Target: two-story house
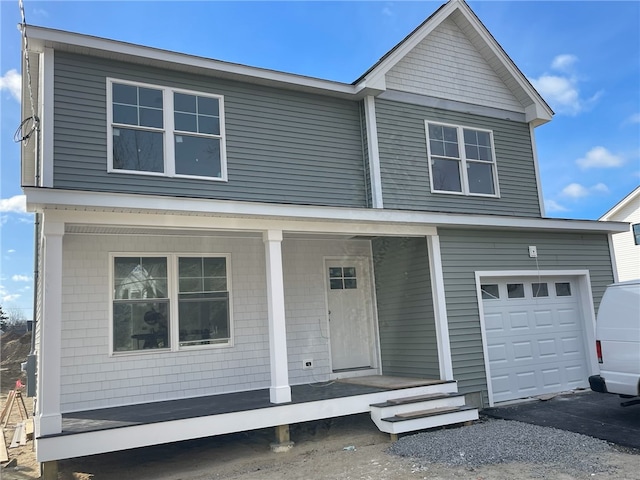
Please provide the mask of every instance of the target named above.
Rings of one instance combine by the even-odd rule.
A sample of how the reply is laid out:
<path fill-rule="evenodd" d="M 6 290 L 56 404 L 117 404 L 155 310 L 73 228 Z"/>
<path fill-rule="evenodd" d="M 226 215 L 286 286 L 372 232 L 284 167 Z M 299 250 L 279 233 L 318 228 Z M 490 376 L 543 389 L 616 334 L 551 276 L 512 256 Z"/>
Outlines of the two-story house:
<path fill-rule="evenodd" d="M 369 411 L 380 429 L 391 434 L 477 419 L 477 406 L 586 386 L 588 376 L 598 371 L 594 349 L 594 310 L 613 275 L 608 234 L 625 230 L 626 224 L 544 218 L 533 129 L 552 119 L 552 111 L 463 0 L 450 0 L 358 79 L 347 84 L 229 63 L 73 33 L 27 25 L 32 88 L 40 124 L 38 139 L 23 148 L 23 184 L 29 210 L 36 213 L 37 260 L 36 337 L 36 443 L 38 460 L 50 466 L 59 459 L 274 426 L 283 446 L 287 441 L 287 424 Z M 31 116 L 25 86 L 24 117 Z"/>

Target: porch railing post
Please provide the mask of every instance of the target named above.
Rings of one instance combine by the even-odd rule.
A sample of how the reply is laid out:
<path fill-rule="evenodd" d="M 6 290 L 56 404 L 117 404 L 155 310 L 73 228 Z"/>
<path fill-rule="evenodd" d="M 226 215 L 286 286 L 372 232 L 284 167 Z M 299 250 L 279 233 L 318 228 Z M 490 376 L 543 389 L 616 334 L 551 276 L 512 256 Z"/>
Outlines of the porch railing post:
<path fill-rule="evenodd" d="M 271 384 L 270 391 L 270 399 L 272 403 L 285 403 L 291 401 L 291 390 L 289 385 L 286 334 L 284 288 L 281 244 L 283 237 L 281 230 L 268 230 L 263 233 L 263 239 L 265 246 L 268 306 Z"/>

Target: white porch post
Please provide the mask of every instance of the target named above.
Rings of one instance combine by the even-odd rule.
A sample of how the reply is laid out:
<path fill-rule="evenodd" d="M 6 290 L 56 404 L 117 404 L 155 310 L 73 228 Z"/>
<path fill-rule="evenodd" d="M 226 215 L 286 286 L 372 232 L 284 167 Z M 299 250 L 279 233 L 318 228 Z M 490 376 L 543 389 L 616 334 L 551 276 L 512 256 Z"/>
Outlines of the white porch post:
<path fill-rule="evenodd" d="M 426 236 L 427 241 L 431 279 L 433 303 L 438 351 L 440 374 L 442 380 L 453 380 L 453 372 L 446 305 L 439 237 L 438 235 Z"/>
<path fill-rule="evenodd" d="M 61 400 L 61 337 L 62 303 L 62 267 L 64 223 L 48 221 L 44 215 L 43 238 L 44 243 L 42 268 L 42 300 L 43 310 L 40 319 L 40 342 L 37 374 L 38 378 L 36 426 L 38 436 L 58 433 L 62 432 L 62 420 L 60 404 Z"/>
<path fill-rule="evenodd" d="M 271 376 L 270 399 L 272 403 L 285 403 L 291 401 L 291 391 L 288 378 L 288 370 L 285 313 L 284 291 L 281 247 L 283 236 L 281 230 L 268 230 L 263 233 L 263 240 L 265 244 L 268 306 Z"/>

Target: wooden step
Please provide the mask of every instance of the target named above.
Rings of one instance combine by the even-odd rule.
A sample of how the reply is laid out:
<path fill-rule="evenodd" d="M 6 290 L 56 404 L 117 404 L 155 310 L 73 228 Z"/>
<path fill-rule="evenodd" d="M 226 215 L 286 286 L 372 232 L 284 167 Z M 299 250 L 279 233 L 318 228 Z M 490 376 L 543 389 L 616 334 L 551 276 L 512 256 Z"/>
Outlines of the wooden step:
<path fill-rule="evenodd" d="M 393 417 L 383 418 L 382 421 L 391 422 L 399 422 L 419 418 L 423 418 L 451 413 L 475 410 L 475 407 L 465 406 L 458 407 L 443 407 L 397 414 Z"/>
<path fill-rule="evenodd" d="M 390 399 L 385 402 L 370 405 L 370 406 L 379 408 L 390 407 L 415 403 L 427 402 L 435 400 L 463 397 L 465 394 L 457 393 L 432 393 L 428 394 L 418 395 L 409 397 Z"/>

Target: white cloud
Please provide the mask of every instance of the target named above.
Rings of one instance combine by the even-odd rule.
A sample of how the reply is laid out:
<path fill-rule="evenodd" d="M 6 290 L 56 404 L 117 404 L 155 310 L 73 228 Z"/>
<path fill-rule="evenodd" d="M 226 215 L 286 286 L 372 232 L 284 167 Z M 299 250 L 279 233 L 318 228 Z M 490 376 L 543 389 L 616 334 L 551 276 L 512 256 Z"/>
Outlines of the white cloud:
<path fill-rule="evenodd" d="M 545 209 L 547 212 L 564 212 L 568 211 L 568 209 L 557 202 L 553 200 L 546 200 L 544 201 Z"/>
<path fill-rule="evenodd" d="M 561 192 L 561 195 L 572 198 L 580 198 L 585 197 L 589 195 L 589 190 L 581 184 L 575 183 L 571 183 L 564 188 Z"/>
<path fill-rule="evenodd" d="M 624 123 L 632 123 L 630 124 L 640 123 L 640 113 L 637 113 L 630 115 L 625 121 Z"/>
<path fill-rule="evenodd" d="M 567 54 L 562 54 L 555 57 L 552 62 L 551 67 L 556 70 L 563 71 L 568 71 L 572 70 L 573 65 L 579 60 L 575 55 Z"/>
<path fill-rule="evenodd" d="M 49 16 L 47 11 L 41 8 L 34 8 L 33 11 L 34 15 L 38 16 L 47 17 Z"/>
<path fill-rule="evenodd" d="M 559 73 L 545 73 L 536 78 L 529 79 L 538 92 L 548 101 L 553 109 L 559 114 L 576 115 L 591 108 L 596 101 L 601 97 L 602 91 L 598 92 L 588 98 L 582 98 L 578 85 L 580 80 L 573 72 L 573 66 L 577 63 L 578 59 L 575 55 L 567 54 L 563 54 L 555 57 L 551 64 L 551 69 Z"/>
<path fill-rule="evenodd" d="M 8 252 L 6 253 L 11 254 L 16 252 L 16 250 L 14 249 L 10 249 L 6 251 Z"/>
<path fill-rule="evenodd" d="M 0 91 L 5 90 L 9 91 L 14 98 L 18 101 L 22 100 L 21 99 L 21 75 L 15 69 L 11 69 L 6 72 L 0 79 Z"/>
<path fill-rule="evenodd" d="M 609 193 L 609 189 L 606 184 L 601 183 L 599 183 L 590 188 L 593 192 L 602 193 Z"/>
<path fill-rule="evenodd" d="M 582 169 L 597 168 L 612 168 L 621 166 L 623 163 L 622 157 L 613 154 L 604 147 L 600 146 L 596 146 L 589 150 L 584 157 L 576 160 L 576 162 Z"/>
<path fill-rule="evenodd" d="M 31 281 L 31 278 L 29 276 L 16 274 L 17 275 L 14 275 L 10 278 L 15 282 L 27 282 Z"/>
<path fill-rule="evenodd" d="M 17 195 L 6 199 L 0 199 L 0 212 L 26 213 L 26 195 Z"/>
<path fill-rule="evenodd" d="M 18 299 L 21 295 L 19 294 L 12 294 L 7 291 L 4 286 L 0 285 L 0 301 L 5 304 L 9 302 L 11 302 Z"/>

